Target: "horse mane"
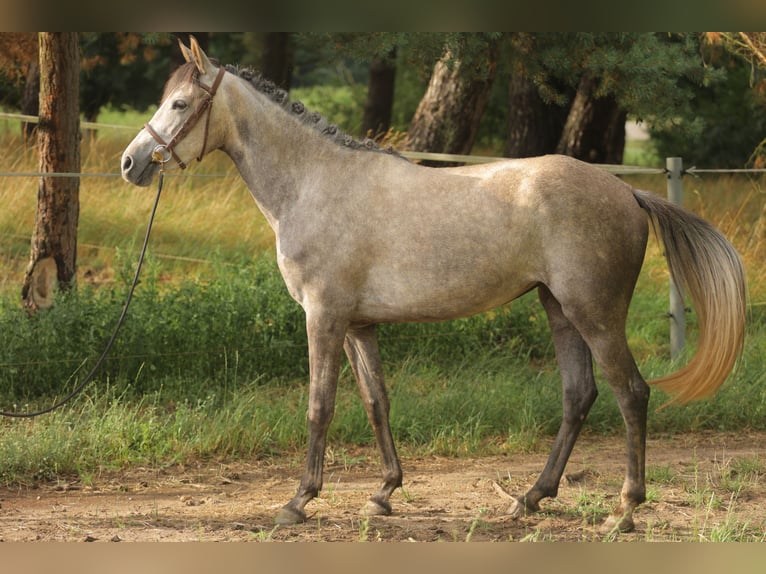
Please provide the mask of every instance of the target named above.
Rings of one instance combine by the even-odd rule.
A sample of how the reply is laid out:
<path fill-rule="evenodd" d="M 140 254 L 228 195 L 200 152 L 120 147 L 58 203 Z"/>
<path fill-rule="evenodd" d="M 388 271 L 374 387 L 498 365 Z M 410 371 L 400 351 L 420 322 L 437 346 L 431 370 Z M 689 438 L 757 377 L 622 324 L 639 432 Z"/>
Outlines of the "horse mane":
<path fill-rule="evenodd" d="M 258 91 L 302 123 L 309 126 L 342 147 L 359 150 L 365 150 L 389 154 L 405 159 L 391 146 L 382 147 L 371 138 L 359 140 L 341 131 L 337 125 L 329 123 L 320 113 L 307 110 L 302 102 L 296 100 L 291 102 L 287 91 L 277 87 L 276 84 L 251 68 L 241 68 L 231 65 L 226 65 L 225 70 L 248 82 Z M 162 103 L 181 84 L 196 81 L 197 69 L 193 63 L 187 62 L 178 67 L 170 76 L 163 90 Z"/>
<path fill-rule="evenodd" d="M 389 154 L 407 160 L 391 146 L 382 147 L 371 138 L 357 139 L 352 136 L 341 131 L 336 124 L 329 123 L 320 113 L 307 110 L 302 102 L 290 99 L 287 91 L 277 87 L 275 83 L 249 67 L 243 68 L 232 65 L 225 65 L 224 69 L 249 83 L 258 91 L 302 123 L 309 126 L 341 147 Z M 179 86 L 185 83 L 196 81 L 198 72 L 194 63 L 187 62 L 182 64 L 171 74 L 164 87 L 161 102 L 165 101 L 168 96 Z"/>
<path fill-rule="evenodd" d="M 226 65 L 225 70 L 248 82 L 258 91 L 302 123 L 309 126 L 341 147 L 389 154 L 405 159 L 391 146 L 382 147 L 371 138 L 357 139 L 352 136 L 341 131 L 336 124 L 331 124 L 319 112 L 307 110 L 303 103 L 297 100 L 290 100 L 288 92 L 276 86 L 276 84 L 251 68 L 241 68 L 231 65 Z"/>

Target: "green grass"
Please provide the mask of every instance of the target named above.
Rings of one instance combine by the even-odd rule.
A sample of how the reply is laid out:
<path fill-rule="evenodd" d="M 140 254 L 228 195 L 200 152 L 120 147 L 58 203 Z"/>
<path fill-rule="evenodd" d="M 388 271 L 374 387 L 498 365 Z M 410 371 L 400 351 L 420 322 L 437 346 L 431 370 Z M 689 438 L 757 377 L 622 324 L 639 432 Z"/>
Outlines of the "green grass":
<path fill-rule="evenodd" d="M 0 447 L 0 479 L 8 485 L 75 474 L 84 478 L 105 469 L 151 464 L 159 466 L 202 459 L 250 458 L 303 452 L 306 435 L 307 363 L 302 311 L 287 295 L 273 261 L 273 235 L 238 176 L 222 153 L 192 167 L 191 174 L 214 173 L 221 177 L 168 177 L 153 234 L 148 264 L 127 322 L 103 374 L 69 407 L 32 421 L 3 420 Z M 561 412 L 561 390 L 544 313 L 532 293 L 504 309 L 470 319 L 435 325 L 388 325 L 379 330 L 392 407 L 392 427 L 400 448 L 450 456 L 536 451 L 557 428 Z M 155 191 L 131 186 L 116 176 L 121 152 L 133 134 L 116 129 L 83 141 L 83 172 L 116 174 L 81 179 L 78 293 L 60 299 L 54 309 L 28 320 L 17 303 L 34 223 L 37 178 L 0 177 L 0 363 L 0 398 L 5 408 L 25 409 L 45 405 L 74 385 L 104 343 L 119 313 Z M 763 181 L 725 175 L 685 179 L 687 205 L 719 225 L 741 252 L 746 263 L 752 302 L 745 355 L 730 381 L 709 401 L 658 410 L 667 398 L 654 392 L 650 408 L 650 432 L 766 429 L 766 253 Z M 658 246 L 651 243 L 630 313 L 627 336 L 642 372 L 648 379 L 668 372 L 667 271 Z M 344 365 L 330 440 L 335 445 L 372 443 L 373 438 L 348 367 Z M 600 396 L 586 423 L 588 432 L 623 433 L 620 416 L 609 387 L 599 380 Z M 19 137 L 11 129 L 0 135 L 5 153 L 3 170 L 35 171 L 35 150 L 24 150 Z M 664 192 L 663 176 L 629 178 L 639 187 Z M 735 490 L 753 472 L 741 469 L 723 476 Z M 690 315 L 689 344 L 694 345 L 694 316 Z"/>

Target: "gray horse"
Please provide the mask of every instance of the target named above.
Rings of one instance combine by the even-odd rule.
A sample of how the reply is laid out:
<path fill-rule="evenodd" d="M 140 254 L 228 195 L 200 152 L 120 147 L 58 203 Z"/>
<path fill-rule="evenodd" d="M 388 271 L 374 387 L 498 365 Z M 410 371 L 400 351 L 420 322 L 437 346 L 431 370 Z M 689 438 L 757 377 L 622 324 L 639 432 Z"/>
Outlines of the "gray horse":
<path fill-rule="evenodd" d="M 190 159 L 219 148 L 231 158 L 276 235 L 277 263 L 291 295 L 305 310 L 309 348 L 310 386 L 308 413 L 309 442 L 306 469 L 295 496 L 280 510 L 275 520 L 281 524 L 306 521 L 305 506 L 321 489 L 327 430 L 332 417 L 343 350 L 351 364 L 382 456 L 383 484 L 362 511 L 377 516 L 391 513 L 390 495 L 402 482 L 402 472 L 389 425 L 389 407 L 375 330 L 378 323 L 447 320 L 484 312 L 536 289 L 547 313 L 563 384 L 563 419 L 548 460 L 536 483 L 508 511 L 515 516 L 538 510 L 541 499 L 556 496 L 559 482 L 581 427 L 597 395 L 593 359 L 617 396 L 627 434 L 626 474 L 618 506 L 606 522 L 605 529 L 627 531 L 634 529 L 633 510 L 645 500 L 645 443 L 649 388 L 637 368 L 625 335 L 628 308 L 645 253 L 650 220 L 663 241 L 672 276 L 692 298 L 699 320 L 699 342 L 693 359 L 680 371 L 651 382 L 683 402 L 711 395 L 725 381 L 743 350 L 746 307 L 745 273 L 740 258 L 728 241 L 708 223 L 652 194 L 638 190 L 598 168 L 567 157 L 550 156 L 465 167 L 437 169 L 416 165 L 386 150 L 344 136 L 251 72 L 215 66 L 192 38 L 190 48 L 180 45 L 187 61 L 170 77 L 157 113 L 129 145 L 121 158 L 123 179 L 146 187 L 163 164 L 183 167 Z"/>

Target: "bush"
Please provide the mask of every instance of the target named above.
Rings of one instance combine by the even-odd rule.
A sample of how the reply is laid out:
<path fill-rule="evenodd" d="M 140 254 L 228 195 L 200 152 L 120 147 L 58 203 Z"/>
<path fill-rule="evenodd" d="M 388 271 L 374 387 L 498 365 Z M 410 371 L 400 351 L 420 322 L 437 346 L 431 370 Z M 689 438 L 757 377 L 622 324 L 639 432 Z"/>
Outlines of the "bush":
<path fill-rule="evenodd" d="M 302 88 L 296 88 L 292 90 L 290 96 L 292 100 L 300 100 L 308 110 L 319 112 L 330 124 L 336 124 L 341 131 L 358 136 L 361 129 L 366 91 L 366 85 L 357 84 L 355 85 L 333 86 L 320 85 Z"/>
<path fill-rule="evenodd" d="M 188 279 L 176 286 L 161 286 L 156 270 L 150 264 L 135 294 L 126 320 L 97 379 L 130 380 L 137 392 L 147 392 L 167 383 L 168 379 L 179 379 L 179 386 L 203 379 L 219 382 L 233 376 L 240 376 L 251 381 L 266 373 L 275 378 L 303 376 L 307 372 L 305 334 L 302 311 L 289 297 L 274 266 L 264 258 L 249 266 L 220 268 L 216 280 L 201 285 Z M 0 363 L 7 365 L 0 372 L 0 384 L 6 397 L 21 400 L 63 393 L 67 375 L 82 365 L 75 378 L 81 379 L 104 348 L 122 309 L 128 286 L 126 280 L 113 288 L 81 287 L 78 292 L 61 296 L 51 310 L 27 317 L 14 301 L 3 300 L 0 304 L 0 327 L 6 335 L 7 343 L 0 348 Z"/>
<path fill-rule="evenodd" d="M 747 166 L 753 154 L 766 134 L 766 108 L 763 95 L 751 87 L 750 66 L 742 63 L 728 67 L 728 81 L 716 83 L 700 91 L 692 104 L 694 117 L 682 119 L 672 125 L 662 126 L 650 126 L 652 143 L 660 157 L 683 157 L 686 165 L 713 168 L 742 168 Z"/>
<path fill-rule="evenodd" d="M 300 380 L 303 385 L 308 375 L 307 347 L 304 310 L 290 298 L 273 258 L 264 256 L 245 266 L 216 266 L 215 279 L 202 283 L 187 279 L 177 285 L 162 285 L 158 268 L 150 259 L 125 321 L 97 380 L 131 385 L 131 392 L 141 395 L 164 389 L 166 395 L 194 398 L 210 393 L 210 385 L 242 385 L 264 380 Z M 54 308 L 28 318 L 17 302 L 0 298 L 0 326 L 6 342 L 0 349 L 0 387 L 5 401 L 31 401 L 63 394 L 82 380 L 106 345 L 122 309 L 133 270 L 126 268 L 119 283 L 112 288 L 83 286 L 76 292 L 60 296 Z M 415 356 L 428 368 L 451 370 L 486 352 L 512 353 L 523 358 L 553 356 L 544 313 L 533 295 L 485 315 L 445 323 L 382 325 L 378 333 L 385 363 L 397 365 Z"/>

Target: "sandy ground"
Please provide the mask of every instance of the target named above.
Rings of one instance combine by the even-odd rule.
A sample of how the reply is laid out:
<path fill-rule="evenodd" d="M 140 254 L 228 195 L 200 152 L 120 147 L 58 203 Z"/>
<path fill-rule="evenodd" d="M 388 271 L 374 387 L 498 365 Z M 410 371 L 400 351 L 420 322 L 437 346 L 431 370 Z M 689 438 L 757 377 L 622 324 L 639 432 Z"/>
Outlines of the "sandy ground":
<path fill-rule="evenodd" d="M 303 466 L 300 459 L 259 461 L 251 464 L 201 463 L 195 466 L 158 469 L 137 468 L 121 474 L 102 474 L 86 485 L 77 481 L 40 484 L 0 490 L 0 540 L 5 541 L 92 541 L 96 542 L 173 541 L 597 541 L 605 539 L 598 527 L 615 503 L 622 482 L 624 449 L 622 437 L 582 437 L 570 460 L 557 499 L 544 501 L 541 513 L 514 521 L 505 514 L 510 502 L 506 493 L 522 494 L 533 484 L 546 459 L 545 453 L 472 458 L 402 457 L 406 484 L 392 496 L 394 511 L 389 517 L 362 517 L 359 511 L 378 485 L 379 469 L 375 450 L 363 448 L 328 454 L 323 494 L 308 505 L 309 521 L 299 526 L 274 527 L 273 516 L 294 493 Z M 766 461 L 763 457 L 766 434 L 705 434 L 650 438 L 648 448 L 648 501 L 635 513 L 636 531 L 619 536 L 624 541 L 706 540 L 729 539 L 761 540 L 766 534 Z"/>

